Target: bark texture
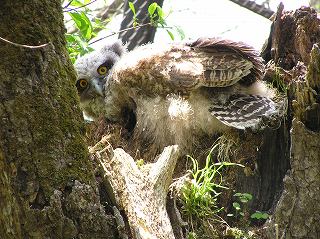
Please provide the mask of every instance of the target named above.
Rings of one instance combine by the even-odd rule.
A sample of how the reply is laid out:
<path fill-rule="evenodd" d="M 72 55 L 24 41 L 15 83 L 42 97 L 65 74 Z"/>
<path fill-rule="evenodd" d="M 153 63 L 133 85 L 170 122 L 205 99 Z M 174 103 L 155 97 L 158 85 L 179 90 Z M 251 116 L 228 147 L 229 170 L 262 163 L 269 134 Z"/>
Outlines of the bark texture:
<path fill-rule="evenodd" d="M 37 0 L 17 1 L 1 0 L 0 23 L 0 36 L 15 43 L 33 46 L 48 43 L 43 48 L 20 46 L 0 40 L 0 148 L 0 238 L 116 238 L 114 231 L 112 217 L 106 215 L 104 209 L 101 204 L 84 138 L 84 125 L 74 85 L 75 73 L 69 59 L 65 48 L 64 27 L 61 5 L 61 1 L 41 1 Z"/>
<path fill-rule="evenodd" d="M 319 47 L 320 39 L 320 21 L 317 17 L 317 13 L 312 9 L 304 7 L 292 12 L 282 12 L 283 6 L 279 6 L 277 17 L 274 22 L 268 44 L 270 52 L 269 56 L 265 55 L 267 59 L 274 62 L 278 72 L 288 85 L 288 95 L 290 100 L 288 118 L 293 119 L 290 132 L 290 169 L 287 173 L 284 179 L 284 189 L 274 211 L 273 215 L 266 225 L 268 238 L 320 238 L 320 226 L 319 207 L 317 206 L 320 201 L 320 170 L 319 166 L 320 152 L 320 96 L 320 51 Z"/>
<path fill-rule="evenodd" d="M 151 42 L 153 42 L 156 31 L 155 27 L 149 25 L 144 27 L 138 27 L 137 29 L 133 29 L 119 33 L 119 39 L 121 39 L 123 43 L 126 43 L 128 50 L 131 50 L 138 46 Z M 153 2 L 141 0 L 134 0 L 133 3 L 135 7 L 136 13 L 136 17 L 139 24 L 142 25 L 150 22 L 150 19 L 148 15 L 148 7 Z M 122 19 L 120 30 L 124 30 L 133 26 L 133 13 L 129 7 L 129 1 L 126 0 L 123 7 L 124 8 L 123 21 Z M 164 0 L 154 0 L 157 4 L 162 7 Z"/>
<path fill-rule="evenodd" d="M 320 134 L 308 130 L 302 122 L 294 118 L 291 133 L 292 144 L 291 147 L 291 166 L 292 168 L 284 178 L 284 189 L 271 220 L 267 223 L 268 229 L 268 238 L 276 238 L 276 234 L 281 238 L 294 239 L 301 238 L 319 238 L 320 234 L 320 209 L 318 206 L 320 199 L 320 171 L 319 167 L 320 147 Z"/>

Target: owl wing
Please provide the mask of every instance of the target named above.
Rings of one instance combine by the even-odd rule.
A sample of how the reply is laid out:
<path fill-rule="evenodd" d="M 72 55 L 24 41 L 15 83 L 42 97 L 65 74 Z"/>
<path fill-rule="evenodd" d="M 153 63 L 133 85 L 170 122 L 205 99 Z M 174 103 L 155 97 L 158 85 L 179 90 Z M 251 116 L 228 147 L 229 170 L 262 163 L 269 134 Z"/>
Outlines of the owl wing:
<path fill-rule="evenodd" d="M 210 114 L 225 124 L 239 129 L 250 128 L 256 128 L 261 125 L 264 117 L 268 118 L 278 114 L 277 104 L 272 99 L 265 95 L 259 95 L 259 92 L 245 93 L 252 83 L 261 79 L 263 75 L 264 67 L 263 60 L 253 48 L 241 42 L 236 42 L 214 38 L 203 38 L 189 44 L 169 45 L 162 49 L 153 44 L 147 45 L 139 48 L 131 52 L 125 57 L 121 61 L 114 73 L 113 78 L 115 82 L 120 83 L 121 87 L 125 87 L 125 92 L 133 91 L 135 96 L 137 94 L 142 95 L 167 97 L 168 94 L 181 92 L 187 96 L 201 87 L 208 89 L 207 94 L 202 96 L 207 98 L 213 103 L 206 106 Z M 233 87 L 238 82 L 237 86 Z"/>
<path fill-rule="evenodd" d="M 262 78 L 264 70 L 263 60 L 253 48 L 241 42 L 236 42 L 214 38 L 203 38 L 186 45 L 191 48 L 191 55 L 194 54 L 196 61 L 190 61 L 191 57 L 178 61 L 174 67 L 175 71 L 171 71 L 171 76 L 177 85 L 193 89 L 201 86 L 210 87 L 216 87 L 211 91 L 215 93 L 211 97 L 212 103 L 209 108 L 209 113 L 225 125 L 240 129 L 252 128 L 251 129 L 263 128 L 265 119 L 275 118 L 279 113 L 279 105 L 267 96 L 259 95 L 259 92 L 255 95 L 238 92 L 234 90 L 224 92 L 223 87 L 229 87 L 238 82 L 242 83 L 240 88 L 235 89 L 245 88 L 254 82 Z M 202 69 L 202 74 L 195 75 L 183 69 L 191 69 L 193 64 L 195 68 Z M 219 94 L 222 94 L 223 101 L 219 101 Z M 183 66 L 189 64 L 189 67 Z"/>
<path fill-rule="evenodd" d="M 243 83 L 237 89 L 245 88 L 254 82 L 262 78 L 264 70 L 263 60 L 253 48 L 243 43 L 213 38 L 206 39 L 199 39 L 193 43 L 187 44 L 195 53 L 197 60 L 192 62 L 191 58 L 177 62 L 174 68 L 176 71 L 171 72 L 171 76 L 175 81 L 177 85 L 193 89 L 201 86 L 210 87 L 216 87 L 211 91 L 215 93 L 211 96 L 212 104 L 209 109 L 210 114 L 215 117 L 225 125 L 240 129 L 252 128 L 251 129 L 263 128 L 265 121 L 272 119 L 272 123 L 276 122 L 280 113 L 280 108 L 284 108 L 285 102 L 285 98 L 279 105 L 266 95 L 259 95 L 259 91 L 246 94 L 232 90 L 228 92 L 221 88 L 231 86 L 238 82 Z M 183 64 L 195 65 L 195 68 L 202 68 L 202 73 L 193 77 L 192 72 L 184 71 L 184 69 L 189 69 Z M 222 94 L 223 101 L 219 101 L 219 94 Z M 251 94 L 256 92 L 256 96 Z"/>
<path fill-rule="evenodd" d="M 222 40 L 218 38 L 201 38 L 196 41 L 189 44 L 168 44 L 164 45 L 158 44 L 149 44 L 136 49 L 123 56 L 116 66 L 112 74 L 114 82 L 120 83 L 122 87 L 141 89 L 158 94 L 180 91 L 189 92 L 202 86 L 209 87 L 228 87 L 240 81 L 245 85 L 249 85 L 262 77 L 264 68 L 263 62 L 258 53 L 251 47 L 243 43 L 226 40 Z"/>
<path fill-rule="evenodd" d="M 270 123 L 269 125 L 274 124 L 278 125 L 279 113 L 280 108 L 278 104 L 272 100 L 266 97 L 257 95 L 250 95 L 236 94 L 231 96 L 225 104 L 214 104 L 209 108 L 209 112 L 220 121 L 226 125 L 239 129 L 244 129 L 248 128 L 255 129 L 264 127 L 263 121 L 267 119 Z M 286 103 L 283 100 L 282 104 Z M 271 123 L 270 119 L 273 119 Z"/>
<path fill-rule="evenodd" d="M 197 88 L 201 86 L 210 87 L 227 87 L 233 85 L 239 81 L 245 85 L 249 85 L 253 82 L 262 78 L 264 67 L 262 58 L 259 55 L 253 48 L 241 42 L 237 42 L 215 38 L 201 38 L 196 41 L 188 44 L 180 49 L 173 48 L 171 51 L 173 55 L 180 50 L 181 54 L 171 63 L 169 74 L 171 82 L 177 86 L 184 88 L 191 89 Z"/>

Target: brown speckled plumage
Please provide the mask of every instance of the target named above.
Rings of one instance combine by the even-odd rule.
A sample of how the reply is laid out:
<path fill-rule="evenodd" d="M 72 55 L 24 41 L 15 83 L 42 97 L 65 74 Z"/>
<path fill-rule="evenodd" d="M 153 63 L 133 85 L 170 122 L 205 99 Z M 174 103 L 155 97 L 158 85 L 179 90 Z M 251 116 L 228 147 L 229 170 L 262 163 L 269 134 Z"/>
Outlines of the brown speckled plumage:
<path fill-rule="evenodd" d="M 147 150 L 152 151 L 151 155 L 159 152 L 164 146 L 172 144 L 179 144 L 185 153 L 191 152 L 198 139 L 234 128 L 243 129 L 249 128 L 256 129 L 263 128 L 263 119 L 281 115 L 279 104 L 272 101 L 277 92 L 261 81 L 264 69 L 263 61 L 253 48 L 243 43 L 215 38 L 203 38 L 188 44 L 149 44 L 138 48 L 121 56 L 108 75 L 104 87 L 104 107 L 100 110 L 105 117 L 112 121 L 125 122 L 129 111 L 134 117 L 132 128 L 132 141 Z"/>

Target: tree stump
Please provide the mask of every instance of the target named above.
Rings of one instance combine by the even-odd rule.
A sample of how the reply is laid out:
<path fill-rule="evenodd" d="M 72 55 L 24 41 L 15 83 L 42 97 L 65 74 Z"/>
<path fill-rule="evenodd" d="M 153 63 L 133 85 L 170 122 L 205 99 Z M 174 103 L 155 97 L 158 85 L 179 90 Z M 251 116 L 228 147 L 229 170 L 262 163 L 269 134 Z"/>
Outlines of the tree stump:
<path fill-rule="evenodd" d="M 288 86 L 289 109 L 288 116 L 291 128 L 290 133 L 290 167 L 284 179 L 284 189 L 278 202 L 271 218 L 266 224 L 268 238 L 320 238 L 320 209 L 318 205 L 320 201 L 320 169 L 319 165 L 320 153 L 320 54 L 319 46 L 320 40 L 320 22 L 315 11 L 307 7 L 302 7 L 295 11 L 282 13 L 282 7 L 280 6 L 269 40 L 269 50 L 264 51 L 266 60 L 272 60 Z"/>
<path fill-rule="evenodd" d="M 143 166 L 139 169 L 133 158 L 122 149 L 118 148 L 114 150 L 110 145 L 102 150 L 94 152 L 94 157 L 102 166 L 105 172 L 106 179 L 111 184 L 117 204 L 124 210 L 128 219 L 131 231 L 134 238 L 143 238 L 141 239 L 153 238 L 174 239 L 173 230 L 166 209 L 166 198 L 169 187 L 172 181 L 172 176 L 179 154 L 178 146 L 167 146 L 158 157 L 154 163 Z"/>

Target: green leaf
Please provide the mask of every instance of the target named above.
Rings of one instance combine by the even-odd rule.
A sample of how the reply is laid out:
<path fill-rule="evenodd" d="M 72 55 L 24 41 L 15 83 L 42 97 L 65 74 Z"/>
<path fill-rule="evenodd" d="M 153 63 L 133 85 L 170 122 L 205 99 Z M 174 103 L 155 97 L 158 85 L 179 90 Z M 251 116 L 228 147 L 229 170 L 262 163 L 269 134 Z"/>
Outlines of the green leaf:
<path fill-rule="evenodd" d="M 252 195 L 247 193 L 246 193 L 242 194 L 242 196 L 240 197 L 240 201 L 243 203 L 247 203 L 248 201 L 252 200 Z"/>
<path fill-rule="evenodd" d="M 71 16 L 75 23 L 81 34 L 85 39 L 90 40 L 92 36 L 93 28 L 90 20 L 84 12 L 79 13 L 77 12 L 69 12 L 70 17 Z"/>
<path fill-rule="evenodd" d="M 67 39 L 71 40 L 69 42 L 79 46 L 82 49 L 87 47 L 87 42 L 82 39 L 78 36 L 74 34 L 70 35 L 70 34 L 67 35 Z"/>
<path fill-rule="evenodd" d="M 174 41 L 174 36 L 172 32 L 168 30 L 166 30 L 169 35 L 172 41 L 173 39 Z"/>
<path fill-rule="evenodd" d="M 154 13 L 157 8 L 158 4 L 155 2 L 151 4 L 150 5 L 148 8 L 148 12 L 151 18 L 152 15 L 153 16 Z"/>
<path fill-rule="evenodd" d="M 234 201 L 233 206 L 236 210 L 240 210 L 241 208 L 239 203 L 235 202 Z"/>
<path fill-rule="evenodd" d="M 158 4 L 157 6 L 157 10 L 158 16 L 160 20 L 164 18 L 164 13 L 162 9 Z"/>
<path fill-rule="evenodd" d="M 252 201 L 252 195 L 248 193 L 243 193 L 243 197 L 244 197 L 250 201 L 251 199 Z"/>
<path fill-rule="evenodd" d="M 69 5 L 77 7 L 83 6 L 83 3 L 82 2 L 77 0 L 73 0 L 71 4 Z"/>
<path fill-rule="evenodd" d="M 129 4 L 129 7 L 133 13 L 134 17 L 136 14 L 136 13 L 134 5 L 132 2 L 127 3 Z"/>
<path fill-rule="evenodd" d="M 240 202 L 245 203 L 249 202 L 248 201 L 248 199 L 246 197 L 242 196 L 239 197 Z"/>
<path fill-rule="evenodd" d="M 77 0 L 73 0 L 70 5 L 76 7 L 81 7 L 89 3 L 91 0 L 82 0 L 84 1 Z"/>
<path fill-rule="evenodd" d="M 67 42 L 70 43 L 74 42 L 75 40 L 75 38 L 73 34 L 65 34 Z"/>
<path fill-rule="evenodd" d="M 265 220 L 266 218 L 267 220 L 270 215 L 266 213 L 262 213 L 262 212 L 257 211 L 251 215 L 251 218 L 254 219 L 259 219 L 257 220 L 263 219 Z"/>
<path fill-rule="evenodd" d="M 253 213 L 250 217 L 253 219 L 260 219 L 261 217 L 261 213 L 260 212 L 257 212 Z"/>
<path fill-rule="evenodd" d="M 252 195 L 248 193 L 237 193 L 233 195 L 239 198 L 239 199 L 242 203 L 246 203 L 251 200 L 252 200 Z"/>

